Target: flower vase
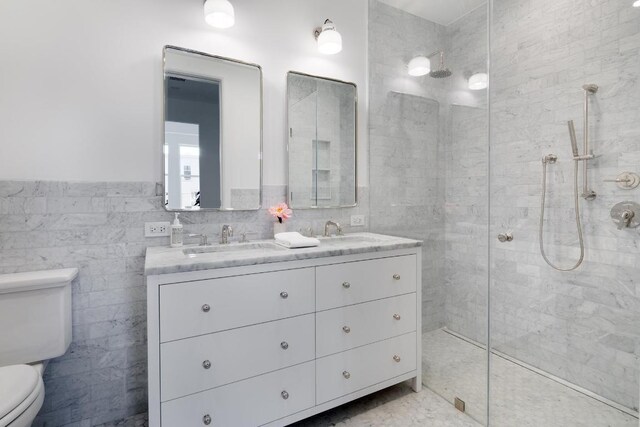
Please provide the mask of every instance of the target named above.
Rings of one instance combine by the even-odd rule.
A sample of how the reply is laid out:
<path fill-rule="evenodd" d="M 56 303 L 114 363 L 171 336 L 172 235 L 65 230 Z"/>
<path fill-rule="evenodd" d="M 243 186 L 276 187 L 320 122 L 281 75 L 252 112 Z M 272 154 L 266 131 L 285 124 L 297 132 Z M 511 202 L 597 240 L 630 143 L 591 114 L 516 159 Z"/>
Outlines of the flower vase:
<path fill-rule="evenodd" d="M 286 231 L 286 226 L 284 223 L 276 222 L 275 221 L 273 228 L 274 236 L 279 233 L 287 232 Z"/>

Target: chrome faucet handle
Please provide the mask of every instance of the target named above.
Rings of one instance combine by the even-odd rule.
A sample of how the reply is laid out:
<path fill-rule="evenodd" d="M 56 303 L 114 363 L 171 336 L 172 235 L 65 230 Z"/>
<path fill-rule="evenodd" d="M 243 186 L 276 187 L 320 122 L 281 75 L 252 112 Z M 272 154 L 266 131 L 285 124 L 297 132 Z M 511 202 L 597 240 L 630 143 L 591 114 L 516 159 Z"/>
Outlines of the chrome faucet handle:
<path fill-rule="evenodd" d="M 334 221 L 330 220 L 325 223 L 324 231 L 324 235 L 325 237 L 329 237 L 330 236 L 329 229 L 332 225 L 336 227 L 336 234 L 338 235 L 342 235 L 342 229 L 339 223 L 338 223 Z"/>
<path fill-rule="evenodd" d="M 229 242 L 228 238 L 232 236 L 233 236 L 233 228 L 229 225 L 224 224 L 226 225 L 223 225 L 222 230 L 220 242 L 221 244 L 225 244 L 229 243 Z"/>
<path fill-rule="evenodd" d="M 637 188 L 640 184 L 640 177 L 638 174 L 631 172 L 623 172 L 614 179 L 606 179 L 602 182 L 610 182 L 617 183 L 619 188 L 627 190 L 633 189 Z"/>

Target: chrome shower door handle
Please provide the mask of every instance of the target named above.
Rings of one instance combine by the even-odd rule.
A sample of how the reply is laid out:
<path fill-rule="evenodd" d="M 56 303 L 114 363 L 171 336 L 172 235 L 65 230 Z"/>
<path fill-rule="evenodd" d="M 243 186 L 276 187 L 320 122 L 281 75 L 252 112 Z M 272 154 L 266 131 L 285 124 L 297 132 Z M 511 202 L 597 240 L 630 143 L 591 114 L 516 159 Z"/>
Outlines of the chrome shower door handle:
<path fill-rule="evenodd" d="M 497 236 L 498 240 L 502 243 L 509 242 L 513 241 L 513 234 L 510 232 L 506 232 L 508 233 L 501 233 Z"/>

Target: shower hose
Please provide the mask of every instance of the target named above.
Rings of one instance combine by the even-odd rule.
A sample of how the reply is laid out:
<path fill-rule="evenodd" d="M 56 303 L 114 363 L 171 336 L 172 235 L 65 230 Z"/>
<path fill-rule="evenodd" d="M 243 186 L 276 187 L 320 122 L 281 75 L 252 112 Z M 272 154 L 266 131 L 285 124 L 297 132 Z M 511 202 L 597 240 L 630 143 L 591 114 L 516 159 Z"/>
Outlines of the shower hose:
<path fill-rule="evenodd" d="M 562 268 L 553 264 L 547 256 L 544 249 L 543 233 L 544 229 L 544 221 L 546 197 L 547 173 L 548 156 L 542 159 L 543 167 L 542 190 L 540 219 L 539 230 L 539 240 L 541 255 L 547 264 L 556 270 L 565 272 L 572 271 L 579 267 L 583 261 L 585 253 L 584 248 L 583 231 L 580 216 L 578 190 L 578 161 L 574 161 L 574 192 L 575 220 L 578 233 L 580 249 L 580 256 L 575 265 L 569 268 Z"/>

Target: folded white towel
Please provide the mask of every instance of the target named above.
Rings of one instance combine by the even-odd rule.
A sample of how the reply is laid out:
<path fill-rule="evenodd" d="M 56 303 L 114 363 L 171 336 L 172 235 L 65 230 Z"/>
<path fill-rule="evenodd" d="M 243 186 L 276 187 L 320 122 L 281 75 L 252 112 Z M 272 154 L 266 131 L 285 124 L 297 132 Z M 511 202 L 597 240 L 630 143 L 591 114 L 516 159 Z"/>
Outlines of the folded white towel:
<path fill-rule="evenodd" d="M 275 234 L 274 238 L 276 243 L 287 248 L 299 248 L 312 247 L 319 246 L 320 242 L 318 239 L 314 238 L 306 237 L 297 232 L 284 232 L 282 233 Z"/>

